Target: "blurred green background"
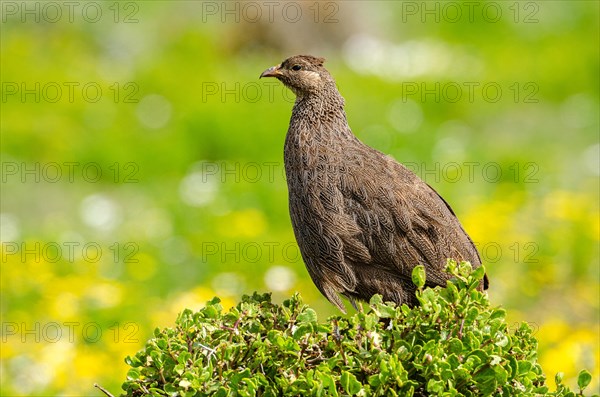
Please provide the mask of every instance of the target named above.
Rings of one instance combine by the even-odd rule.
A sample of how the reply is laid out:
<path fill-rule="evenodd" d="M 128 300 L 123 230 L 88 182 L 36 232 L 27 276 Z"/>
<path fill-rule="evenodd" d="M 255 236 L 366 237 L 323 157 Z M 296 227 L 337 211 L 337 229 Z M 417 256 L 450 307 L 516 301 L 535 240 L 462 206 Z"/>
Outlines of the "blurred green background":
<path fill-rule="evenodd" d="M 571 387 L 578 370 L 588 368 L 594 375 L 591 391 L 599 392 L 599 319 L 599 2 L 593 1 L 427 2 L 358 1 L 348 2 L 203 2 L 197 1 L 1 2 L 1 149 L 2 163 L 1 228 L 2 250 L 1 287 L 2 300 L 1 395 L 100 395 L 92 386 L 95 381 L 118 395 L 127 368 L 122 359 L 140 349 L 156 327 L 170 326 L 183 308 L 198 308 L 216 294 L 230 307 L 246 292 L 271 290 L 277 302 L 299 290 L 323 319 L 337 312 L 315 289 L 298 254 L 289 219 L 281 153 L 294 96 L 275 81 L 257 78 L 263 70 L 298 52 L 324 56 L 345 100 L 350 125 L 361 140 L 407 164 L 447 199 L 479 247 L 491 279 L 490 300 L 507 308 L 511 321 L 529 321 L 538 330 L 540 361 L 550 380 L 557 371 L 564 371 Z"/>

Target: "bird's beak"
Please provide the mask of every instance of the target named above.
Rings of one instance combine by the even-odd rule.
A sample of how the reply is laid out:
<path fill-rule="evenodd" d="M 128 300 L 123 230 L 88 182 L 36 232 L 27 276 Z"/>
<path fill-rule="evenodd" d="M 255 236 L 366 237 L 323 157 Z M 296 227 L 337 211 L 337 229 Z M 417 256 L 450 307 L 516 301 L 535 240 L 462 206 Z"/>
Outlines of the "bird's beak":
<path fill-rule="evenodd" d="M 266 70 L 261 74 L 259 78 L 266 77 L 276 77 L 282 75 L 282 74 L 279 70 L 281 66 L 282 65 L 275 65 Z"/>

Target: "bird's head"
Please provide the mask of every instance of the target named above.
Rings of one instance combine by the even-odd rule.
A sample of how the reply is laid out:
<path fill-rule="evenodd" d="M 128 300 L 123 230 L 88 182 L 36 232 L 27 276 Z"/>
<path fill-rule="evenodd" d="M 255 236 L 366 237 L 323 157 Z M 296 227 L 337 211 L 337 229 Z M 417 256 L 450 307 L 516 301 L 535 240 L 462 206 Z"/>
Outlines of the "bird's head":
<path fill-rule="evenodd" d="M 297 55 L 284 60 L 281 64 L 273 66 L 262 73 L 259 77 L 274 77 L 281 81 L 284 85 L 290 89 L 299 97 L 304 97 L 308 95 L 321 92 L 331 85 L 335 86 L 335 82 L 329 73 L 323 66 L 325 59 L 308 55 Z"/>

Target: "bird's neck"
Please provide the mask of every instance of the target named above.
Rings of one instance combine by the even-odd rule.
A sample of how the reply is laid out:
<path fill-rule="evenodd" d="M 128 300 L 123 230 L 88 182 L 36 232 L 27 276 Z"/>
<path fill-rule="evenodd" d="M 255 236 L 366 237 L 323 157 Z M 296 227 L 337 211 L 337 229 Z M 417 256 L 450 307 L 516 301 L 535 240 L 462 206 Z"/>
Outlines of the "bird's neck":
<path fill-rule="evenodd" d="M 352 134 L 348 125 L 344 108 L 344 99 L 335 88 L 318 94 L 309 94 L 302 96 L 297 96 L 292 112 L 290 123 L 290 132 L 308 130 L 315 131 L 348 137 Z"/>

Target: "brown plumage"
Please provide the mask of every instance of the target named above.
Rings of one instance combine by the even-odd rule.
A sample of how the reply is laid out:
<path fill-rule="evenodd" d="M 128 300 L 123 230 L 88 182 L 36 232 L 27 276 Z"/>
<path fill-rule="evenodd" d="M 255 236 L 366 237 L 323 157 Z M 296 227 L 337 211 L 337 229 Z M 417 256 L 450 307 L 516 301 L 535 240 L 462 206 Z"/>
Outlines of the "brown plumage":
<path fill-rule="evenodd" d="M 297 94 L 285 142 L 284 158 L 289 194 L 289 208 L 295 236 L 308 271 L 315 284 L 325 297 L 344 312 L 344 307 L 338 294 L 346 296 L 354 304 L 355 299 L 368 301 L 376 292 L 383 295 L 384 300 L 416 305 L 415 288 L 411 280 L 412 269 L 419 264 L 425 265 L 428 286 L 444 285 L 450 276 L 443 271 L 447 258 L 469 261 L 475 267 L 482 265 L 477 250 L 450 207 L 433 189 L 404 166 L 388 156 L 362 143 L 349 128 L 344 110 L 344 100 L 337 89 L 334 79 L 323 66 L 324 59 L 305 55 L 291 57 L 262 73 L 260 77 L 275 77 Z M 487 288 L 487 276 L 481 286 Z"/>

